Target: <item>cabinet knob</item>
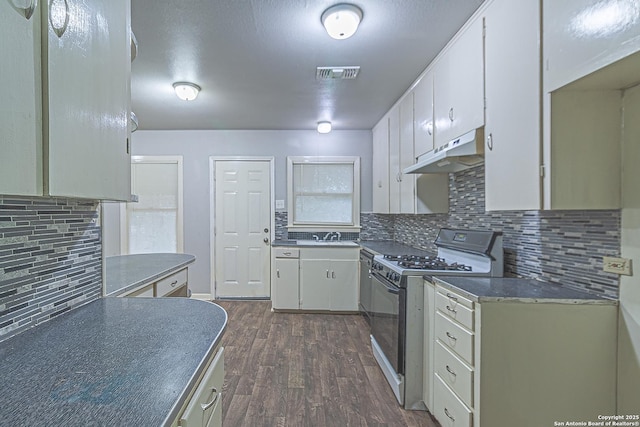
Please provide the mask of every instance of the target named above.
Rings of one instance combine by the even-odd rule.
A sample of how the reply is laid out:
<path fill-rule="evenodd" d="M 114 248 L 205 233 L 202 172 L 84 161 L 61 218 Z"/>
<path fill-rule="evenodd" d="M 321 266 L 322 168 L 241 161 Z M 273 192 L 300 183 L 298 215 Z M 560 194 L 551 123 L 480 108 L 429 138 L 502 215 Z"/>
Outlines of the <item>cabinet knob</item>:
<path fill-rule="evenodd" d="M 69 6 L 67 0 L 50 0 L 49 7 L 49 21 L 54 32 L 60 39 L 65 32 L 68 26 L 69 20 Z"/>
<path fill-rule="evenodd" d="M 488 137 L 487 135 L 487 147 L 491 152 L 493 148 L 493 140 L 492 133 L 489 133 Z"/>
<path fill-rule="evenodd" d="M 19 11 L 21 11 L 26 19 L 29 20 L 32 16 L 37 6 L 37 0 L 31 0 L 28 7 L 20 7 L 16 5 L 14 0 L 10 1 L 14 7 Z"/>

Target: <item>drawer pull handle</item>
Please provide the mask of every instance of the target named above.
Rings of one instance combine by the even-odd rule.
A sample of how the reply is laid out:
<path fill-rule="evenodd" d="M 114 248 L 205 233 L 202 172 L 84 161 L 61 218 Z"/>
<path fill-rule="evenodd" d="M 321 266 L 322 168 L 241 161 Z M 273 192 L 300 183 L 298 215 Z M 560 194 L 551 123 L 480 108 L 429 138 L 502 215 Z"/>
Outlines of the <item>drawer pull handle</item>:
<path fill-rule="evenodd" d="M 450 332 L 446 332 L 446 336 L 452 340 L 457 341 L 457 338 L 449 333 Z"/>
<path fill-rule="evenodd" d="M 283 252 L 283 255 L 286 256 L 291 256 L 292 252 Z"/>
<path fill-rule="evenodd" d="M 451 375 L 456 376 L 458 375 L 448 366 L 450 365 L 446 365 L 446 369 Z"/>
<path fill-rule="evenodd" d="M 459 300 L 456 297 L 449 293 L 447 293 L 446 296 L 453 301 L 457 302 Z"/>
<path fill-rule="evenodd" d="M 449 312 L 456 313 L 457 313 L 457 311 L 449 306 L 448 304 L 446 307 L 446 308 Z"/>
<path fill-rule="evenodd" d="M 330 270 L 326 270 L 326 278 L 330 278 L 329 271 Z"/>
<path fill-rule="evenodd" d="M 211 389 L 212 393 L 214 393 L 214 397 L 211 401 L 207 403 L 201 404 L 201 408 L 204 412 L 205 411 L 214 405 L 217 401 L 220 395 L 215 387 L 214 387 L 212 388 Z"/>
<path fill-rule="evenodd" d="M 277 278 L 280 278 L 280 272 L 281 271 L 277 270 L 276 271 Z"/>
<path fill-rule="evenodd" d="M 446 416 L 453 422 L 455 422 L 455 418 L 452 416 L 450 414 L 447 408 L 445 408 L 444 411 Z"/>
<path fill-rule="evenodd" d="M 179 282 L 176 280 L 174 281 L 169 285 L 172 287 L 173 287 Z"/>

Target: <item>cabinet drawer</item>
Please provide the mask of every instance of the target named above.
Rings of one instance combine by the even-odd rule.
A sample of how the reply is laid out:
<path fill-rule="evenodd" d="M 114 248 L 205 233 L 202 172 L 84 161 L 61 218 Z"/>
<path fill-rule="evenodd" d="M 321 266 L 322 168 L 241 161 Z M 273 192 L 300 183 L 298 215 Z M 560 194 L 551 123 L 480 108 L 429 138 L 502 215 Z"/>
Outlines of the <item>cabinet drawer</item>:
<path fill-rule="evenodd" d="M 459 358 L 447 349 L 442 343 L 437 341 L 435 351 L 435 371 L 440 377 L 457 395 L 468 407 L 473 407 L 473 369 L 469 367 Z"/>
<path fill-rule="evenodd" d="M 130 293 L 125 295 L 125 296 L 130 297 L 154 297 L 154 288 L 152 284 L 141 289 L 139 289 Z"/>
<path fill-rule="evenodd" d="M 185 268 L 161 280 L 156 283 L 156 296 L 159 297 L 164 296 L 174 291 L 187 283 L 187 269 Z"/>
<path fill-rule="evenodd" d="M 456 296 L 450 293 L 449 296 L 438 291 L 436 298 L 436 308 L 449 317 L 455 320 L 467 328 L 473 331 L 474 329 L 474 310 L 469 308 Z"/>
<path fill-rule="evenodd" d="M 297 248 L 290 248 L 288 247 L 284 248 L 280 247 L 276 247 L 275 249 L 274 247 L 274 256 L 277 258 L 299 258 L 299 254 L 300 250 Z"/>
<path fill-rule="evenodd" d="M 222 425 L 214 423 L 214 417 L 221 417 L 222 399 L 222 389 L 224 381 L 224 349 L 222 346 L 218 351 L 211 364 L 206 371 L 190 400 L 184 412 L 181 416 L 178 425 L 182 427 L 209 426 Z"/>
<path fill-rule="evenodd" d="M 437 289 L 439 294 L 442 294 L 446 299 L 451 299 L 453 303 L 458 303 L 456 304 L 462 305 L 472 310 L 474 309 L 474 302 L 464 297 L 458 293 L 450 290 L 439 285 L 438 285 Z"/>
<path fill-rule="evenodd" d="M 435 331 L 436 338 L 444 344 L 456 354 L 473 367 L 474 334 L 448 318 L 440 312 L 436 312 Z"/>
<path fill-rule="evenodd" d="M 433 414 L 442 427 L 472 427 L 472 412 L 445 384 L 440 377 L 436 373 L 434 388 L 434 407 Z"/>

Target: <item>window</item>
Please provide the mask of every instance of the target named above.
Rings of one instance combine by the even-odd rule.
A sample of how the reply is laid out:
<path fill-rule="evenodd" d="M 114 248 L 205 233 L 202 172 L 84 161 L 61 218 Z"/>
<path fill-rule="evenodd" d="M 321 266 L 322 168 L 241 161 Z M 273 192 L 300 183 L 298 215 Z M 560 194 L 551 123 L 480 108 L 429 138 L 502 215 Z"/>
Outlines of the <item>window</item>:
<path fill-rule="evenodd" d="M 138 202 L 132 203 L 126 203 L 122 244 L 122 253 L 132 254 L 157 252 L 178 253 L 183 252 L 182 195 L 182 157 L 170 156 L 133 156 L 131 168 L 132 192 L 138 196 Z"/>
<path fill-rule="evenodd" d="M 288 157 L 288 227 L 294 228 L 329 227 L 333 229 L 337 228 L 354 229 L 359 227 L 360 207 L 360 159 L 356 157 Z"/>

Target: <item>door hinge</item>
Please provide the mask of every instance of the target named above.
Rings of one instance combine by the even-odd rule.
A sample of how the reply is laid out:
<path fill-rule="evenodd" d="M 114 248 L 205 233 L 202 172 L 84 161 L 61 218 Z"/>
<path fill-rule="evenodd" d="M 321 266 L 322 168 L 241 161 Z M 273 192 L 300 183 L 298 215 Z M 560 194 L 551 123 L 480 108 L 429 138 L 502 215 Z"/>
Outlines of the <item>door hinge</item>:
<path fill-rule="evenodd" d="M 540 177 L 544 177 L 545 175 L 545 167 L 544 165 L 540 165 Z"/>

